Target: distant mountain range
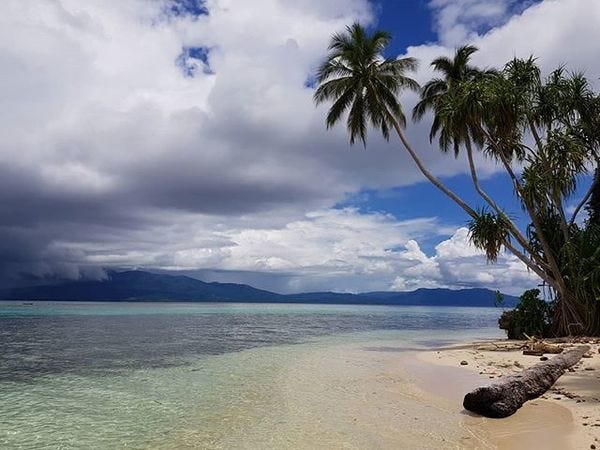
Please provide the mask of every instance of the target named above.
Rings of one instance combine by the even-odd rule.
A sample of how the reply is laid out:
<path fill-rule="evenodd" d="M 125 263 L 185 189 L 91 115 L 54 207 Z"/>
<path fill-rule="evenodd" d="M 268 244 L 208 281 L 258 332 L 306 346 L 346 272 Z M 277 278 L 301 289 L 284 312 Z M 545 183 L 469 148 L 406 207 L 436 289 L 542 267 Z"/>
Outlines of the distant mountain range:
<path fill-rule="evenodd" d="M 408 305 L 433 306 L 494 306 L 495 292 L 488 289 L 477 288 L 456 290 L 444 289 L 420 289 L 410 292 L 371 292 L 356 294 L 328 292 L 321 292 L 290 294 L 285 295 L 259 289 L 243 284 L 205 282 L 186 276 L 159 274 L 141 271 L 107 272 L 107 278 L 100 280 L 87 280 L 65 281 L 54 284 L 0 290 L 0 299 L 13 300 L 108 301 L 162 301 L 284 303 L 339 304 Z M 504 305 L 511 307 L 519 300 L 515 297 L 504 295 Z"/>

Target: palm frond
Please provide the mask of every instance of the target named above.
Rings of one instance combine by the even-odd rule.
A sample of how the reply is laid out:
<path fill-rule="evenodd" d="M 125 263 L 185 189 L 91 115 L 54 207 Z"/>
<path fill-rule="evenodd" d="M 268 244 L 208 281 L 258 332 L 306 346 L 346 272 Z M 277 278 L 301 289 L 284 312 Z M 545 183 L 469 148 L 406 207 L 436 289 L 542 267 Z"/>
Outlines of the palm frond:
<path fill-rule="evenodd" d="M 506 219 L 498 215 L 492 213 L 484 209 L 480 209 L 477 213 L 477 217 L 472 220 L 469 224 L 469 237 L 472 244 L 477 248 L 484 251 L 488 261 L 493 262 L 497 261 L 499 254 L 504 243 L 510 240 Z"/>
<path fill-rule="evenodd" d="M 352 145 L 359 139 L 366 145 L 367 127 L 372 126 L 380 131 L 387 140 L 390 132 L 396 125 L 405 126 L 405 117 L 397 96 L 403 89 L 416 90 L 420 89 L 420 85 L 406 74 L 417 69 L 417 61 L 413 58 L 383 58 L 382 53 L 391 40 L 391 35 L 383 31 L 375 31 L 369 34 L 359 23 L 354 23 L 341 32 L 334 34 L 331 39 L 328 56 L 318 69 L 316 75 L 318 86 L 313 95 L 314 103 L 332 102 L 326 121 L 327 128 L 333 126 L 340 121 L 344 114 L 348 113 L 346 123 Z"/>
<path fill-rule="evenodd" d="M 345 91 L 345 92 L 338 96 L 332 105 L 326 117 L 326 126 L 328 129 L 332 127 L 341 119 L 343 114 L 351 105 L 355 95 L 353 90 L 350 88 Z"/>
<path fill-rule="evenodd" d="M 450 58 L 443 56 L 436 58 L 432 61 L 431 65 L 433 66 L 435 71 L 441 72 L 443 74 L 447 76 L 453 73 L 453 62 Z"/>
<path fill-rule="evenodd" d="M 347 66 L 342 62 L 338 59 L 328 59 L 319 66 L 316 72 L 316 81 L 319 83 L 323 83 L 331 79 L 334 79 L 340 77 L 352 77 L 352 69 Z"/>
<path fill-rule="evenodd" d="M 315 91 L 313 95 L 314 103 L 319 104 L 328 101 L 337 99 L 339 97 L 345 92 L 352 87 L 354 79 L 347 77 L 340 78 L 337 78 L 321 84 Z"/>
<path fill-rule="evenodd" d="M 364 146 L 366 146 L 366 120 L 365 101 L 363 95 L 355 95 L 347 119 L 347 128 L 350 135 L 350 143 L 354 144 L 357 137 L 362 141 Z"/>

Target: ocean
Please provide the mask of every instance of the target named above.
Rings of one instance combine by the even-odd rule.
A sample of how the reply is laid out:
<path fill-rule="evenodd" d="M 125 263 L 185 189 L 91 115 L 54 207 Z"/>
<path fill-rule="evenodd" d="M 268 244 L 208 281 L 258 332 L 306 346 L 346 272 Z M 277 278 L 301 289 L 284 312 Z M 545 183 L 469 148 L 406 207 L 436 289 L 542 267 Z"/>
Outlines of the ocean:
<path fill-rule="evenodd" d="M 257 437 L 278 447 L 282 446 L 277 426 L 298 414 L 285 388 L 291 382 L 309 385 L 314 374 L 299 363 L 312 352 L 352 346 L 363 349 L 391 349 L 398 352 L 434 347 L 459 341 L 503 337 L 496 324 L 501 311 L 497 308 L 455 308 L 277 304 L 155 303 L 17 302 L 2 301 L 0 307 L 0 448 L 252 448 L 251 441 Z"/>

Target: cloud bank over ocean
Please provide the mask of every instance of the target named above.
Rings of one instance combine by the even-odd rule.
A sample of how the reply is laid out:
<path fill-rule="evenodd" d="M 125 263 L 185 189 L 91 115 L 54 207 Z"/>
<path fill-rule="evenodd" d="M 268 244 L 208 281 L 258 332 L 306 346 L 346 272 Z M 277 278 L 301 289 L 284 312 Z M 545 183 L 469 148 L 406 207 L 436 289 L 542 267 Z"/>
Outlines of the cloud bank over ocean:
<path fill-rule="evenodd" d="M 322 289 L 358 291 L 434 287 L 486 286 L 516 293 L 538 282 L 513 256 L 502 255 L 497 265 L 490 265 L 468 243 L 463 215 L 449 221 L 432 214 L 415 217 L 410 212 L 416 199 L 406 199 L 402 219 L 382 211 L 336 206 L 361 190 L 410 186 L 423 180 L 398 144 L 385 142 L 373 132 L 367 149 L 349 147 L 343 127 L 325 131 L 325 108 L 314 108 L 309 78 L 325 53 L 330 34 L 355 20 L 376 25 L 378 12 L 367 0 L 302 1 L 278 0 L 243 1 L 209 0 L 190 9 L 171 1 L 124 0 L 119 2 L 62 0 L 52 2 L 9 0 L 0 3 L 0 95 L 2 99 L 0 145 L 0 278 L 3 284 L 15 284 L 32 277 L 100 277 L 103 267 L 140 267 L 170 270 L 203 270 L 223 274 L 250 274 L 245 282 L 285 292 Z M 428 61 L 467 41 L 481 47 L 473 62 L 482 66 L 496 66 L 515 56 L 536 55 L 545 71 L 566 62 L 574 69 L 584 69 L 592 81 L 600 75 L 596 46 L 600 36 L 600 1 L 584 0 L 528 2 L 476 0 L 429 1 L 438 41 L 407 48 L 407 53 L 423 62 L 416 78 L 423 82 L 431 76 Z M 408 134 L 438 177 L 463 174 L 465 162 L 441 155 L 428 141 L 428 124 L 409 125 Z M 405 110 L 411 110 L 416 95 L 405 95 Z M 494 174 L 492 163 L 482 161 L 486 177 Z M 431 251 L 423 251 L 423 240 L 436 239 Z"/>

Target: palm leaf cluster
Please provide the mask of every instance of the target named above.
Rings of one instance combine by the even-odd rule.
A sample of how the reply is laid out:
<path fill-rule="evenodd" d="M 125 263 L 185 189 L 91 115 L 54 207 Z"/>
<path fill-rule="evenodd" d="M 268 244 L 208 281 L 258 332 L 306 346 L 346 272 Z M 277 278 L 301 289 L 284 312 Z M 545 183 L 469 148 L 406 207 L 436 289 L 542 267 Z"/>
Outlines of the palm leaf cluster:
<path fill-rule="evenodd" d="M 371 125 L 380 130 L 385 139 L 389 140 L 390 130 L 396 123 L 404 127 L 406 120 L 398 96 L 401 89 L 419 90 L 419 84 L 404 73 L 413 71 L 418 67 L 415 58 L 385 58 L 381 55 L 391 39 L 391 35 L 383 31 L 377 31 L 369 35 L 360 24 L 356 23 L 346 28 L 345 32 L 333 35 L 329 48 L 330 53 L 328 58 L 318 69 L 316 79 L 319 85 L 313 97 L 317 104 L 327 101 L 333 101 L 326 118 L 326 124 L 329 129 L 342 119 L 343 115 L 347 112 L 347 127 L 352 145 L 359 138 L 366 146 L 367 126 Z"/>
<path fill-rule="evenodd" d="M 495 214 L 483 208 L 479 210 L 477 217 L 470 222 L 469 227 L 471 242 L 478 248 L 484 251 L 489 261 L 496 262 L 498 257 L 505 242 L 511 238 L 505 220 L 502 216 Z"/>
<path fill-rule="evenodd" d="M 431 64 L 436 72 L 441 74 L 425 84 L 421 92 L 421 97 L 413 110 L 413 120 L 418 121 L 423 119 L 427 112 L 432 111 L 433 115 L 432 124 L 429 137 L 432 142 L 437 135 L 440 149 L 445 152 L 452 148 L 457 157 L 462 145 L 469 145 L 472 140 L 481 146 L 483 142 L 482 134 L 477 126 L 477 122 L 482 113 L 482 104 L 477 82 L 497 74 L 495 70 L 482 70 L 470 64 L 470 56 L 478 50 L 473 46 L 465 46 L 457 49 L 453 58 L 443 57 L 436 58 Z"/>
<path fill-rule="evenodd" d="M 589 223 L 593 225 L 600 226 L 600 167 L 596 169 L 594 176 L 594 183 L 590 191 L 590 195 L 589 202 L 586 206 L 586 209 L 589 215 Z"/>

